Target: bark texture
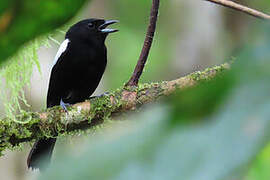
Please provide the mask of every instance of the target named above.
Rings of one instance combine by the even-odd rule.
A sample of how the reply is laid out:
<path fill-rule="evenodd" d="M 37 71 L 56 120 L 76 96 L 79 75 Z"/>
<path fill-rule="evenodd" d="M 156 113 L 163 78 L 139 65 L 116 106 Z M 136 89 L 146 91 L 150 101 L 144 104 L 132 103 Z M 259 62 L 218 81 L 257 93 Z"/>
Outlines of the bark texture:
<path fill-rule="evenodd" d="M 189 88 L 196 85 L 196 84 L 210 80 L 221 74 L 226 70 L 230 68 L 229 64 L 226 63 L 219 66 L 209 68 L 201 72 L 199 71 L 180 78 L 175 80 L 155 83 L 149 83 L 141 84 L 137 87 L 124 87 L 114 91 L 108 95 L 88 100 L 74 105 L 68 108 L 68 113 L 64 112 L 61 107 L 56 107 L 50 108 L 43 112 L 26 112 L 18 115 L 16 119 L 11 120 L 6 118 L 0 120 L 0 152 L 8 148 L 12 148 L 26 142 L 31 142 L 43 137 L 53 137 L 66 134 L 71 132 L 82 131 L 103 123 L 107 118 L 112 119 L 125 113 L 132 111 L 145 104 L 155 102 L 160 98 L 171 94 L 178 90 Z"/>

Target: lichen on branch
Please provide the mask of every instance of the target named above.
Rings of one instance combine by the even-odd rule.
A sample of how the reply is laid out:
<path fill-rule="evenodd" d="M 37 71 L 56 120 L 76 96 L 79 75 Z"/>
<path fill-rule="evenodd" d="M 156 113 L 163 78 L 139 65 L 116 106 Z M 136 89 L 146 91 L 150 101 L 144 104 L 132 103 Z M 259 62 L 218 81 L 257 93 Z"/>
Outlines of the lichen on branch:
<path fill-rule="evenodd" d="M 192 73 L 188 75 L 175 80 L 155 83 L 149 83 L 141 84 L 137 87 L 124 87 L 113 92 L 108 95 L 95 98 L 70 106 L 67 114 L 62 108 L 58 106 L 50 108 L 43 112 L 25 112 L 18 115 L 16 121 L 6 118 L 0 120 L 0 152 L 8 148 L 12 148 L 24 142 L 31 142 L 40 138 L 64 135 L 68 133 L 91 128 L 103 123 L 106 119 L 115 117 L 128 112 L 132 111 L 145 104 L 157 101 L 161 97 L 167 96 L 173 93 L 178 89 L 182 90 L 193 86 L 203 81 L 212 79 L 231 67 L 226 63 L 219 66 L 212 67 L 200 72 L 200 71 Z"/>

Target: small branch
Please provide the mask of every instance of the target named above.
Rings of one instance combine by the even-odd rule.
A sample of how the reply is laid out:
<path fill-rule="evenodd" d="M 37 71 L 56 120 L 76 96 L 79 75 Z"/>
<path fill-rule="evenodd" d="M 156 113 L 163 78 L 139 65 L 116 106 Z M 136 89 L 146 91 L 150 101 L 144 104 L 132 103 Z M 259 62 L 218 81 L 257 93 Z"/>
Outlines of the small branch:
<path fill-rule="evenodd" d="M 0 119 L 0 154 L 7 148 L 11 149 L 16 146 L 24 142 L 31 142 L 40 138 L 59 136 L 76 131 L 81 131 L 103 123 L 106 118 L 114 119 L 115 117 L 133 110 L 145 104 L 157 101 L 161 97 L 167 96 L 179 89 L 186 89 L 204 81 L 201 80 L 210 80 L 219 75 L 220 75 L 229 68 L 229 64 L 225 64 L 207 69 L 201 72 L 196 72 L 181 78 L 172 81 L 168 81 L 157 83 L 142 84 L 138 87 L 128 90 L 128 88 L 124 88 L 111 93 L 110 95 L 92 99 L 81 103 L 76 104 L 68 109 L 69 113 L 68 114 L 60 107 L 56 107 L 50 108 L 43 112 L 38 113 L 32 112 L 26 112 L 17 116 L 16 122 L 9 119 Z"/>
<path fill-rule="evenodd" d="M 132 76 L 126 85 L 127 86 L 137 86 L 141 75 L 145 66 L 151 47 L 155 32 L 158 15 L 160 0 L 153 0 L 152 5 L 150 17 L 150 21 L 147 32 L 143 47 L 138 61 Z"/>
<path fill-rule="evenodd" d="M 270 20 L 270 15 L 263 13 L 257 10 L 252 9 L 248 7 L 241 5 L 229 0 L 204 0 L 207 1 L 212 2 L 216 4 L 217 4 L 234 9 L 255 17 L 258 18 L 266 20 Z"/>
<path fill-rule="evenodd" d="M 133 73 L 133 74 L 130 79 L 126 84 L 126 86 L 137 86 L 140 78 L 144 69 L 146 63 L 151 47 L 155 32 L 158 15 L 160 0 L 153 0 L 152 3 L 151 13 L 150 17 L 150 21 L 147 32 L 143 47 L 138 61 Z M 261 12 L 245 6 L 241 5 L 229 0 L 204 0 L 217 4 L 237 10 L 247 14 L 261 19 L 270 20 L 270 15 Z"/>

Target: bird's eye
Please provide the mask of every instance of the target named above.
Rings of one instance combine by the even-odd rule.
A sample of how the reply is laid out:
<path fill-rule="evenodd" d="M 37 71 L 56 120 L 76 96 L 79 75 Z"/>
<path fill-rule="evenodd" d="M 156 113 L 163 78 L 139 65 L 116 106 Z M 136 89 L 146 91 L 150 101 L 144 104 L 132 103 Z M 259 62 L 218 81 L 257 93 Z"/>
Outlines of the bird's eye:
<path fill-rule="evenodd" d="M 94 26 L 94 24 L 92 23 L 88 23 L 88 26 L 91 30 Z"/>

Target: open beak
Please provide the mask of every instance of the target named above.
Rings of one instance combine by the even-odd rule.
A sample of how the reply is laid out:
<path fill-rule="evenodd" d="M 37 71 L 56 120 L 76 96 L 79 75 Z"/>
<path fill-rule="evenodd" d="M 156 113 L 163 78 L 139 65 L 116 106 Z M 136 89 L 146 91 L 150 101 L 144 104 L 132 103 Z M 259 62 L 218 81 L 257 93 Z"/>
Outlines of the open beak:
<path fill-rule="evenodd" d="M 116 29 L 110 29 L 106 27 L 112 24 L 114 24 L 120 21 L 115 20 L 108 20 L 106 21 L 105 22 L 105 23 L 99 26 L 100 33 L 101 32 L 105 34 L 116 32 L 119 30 Z"/>

